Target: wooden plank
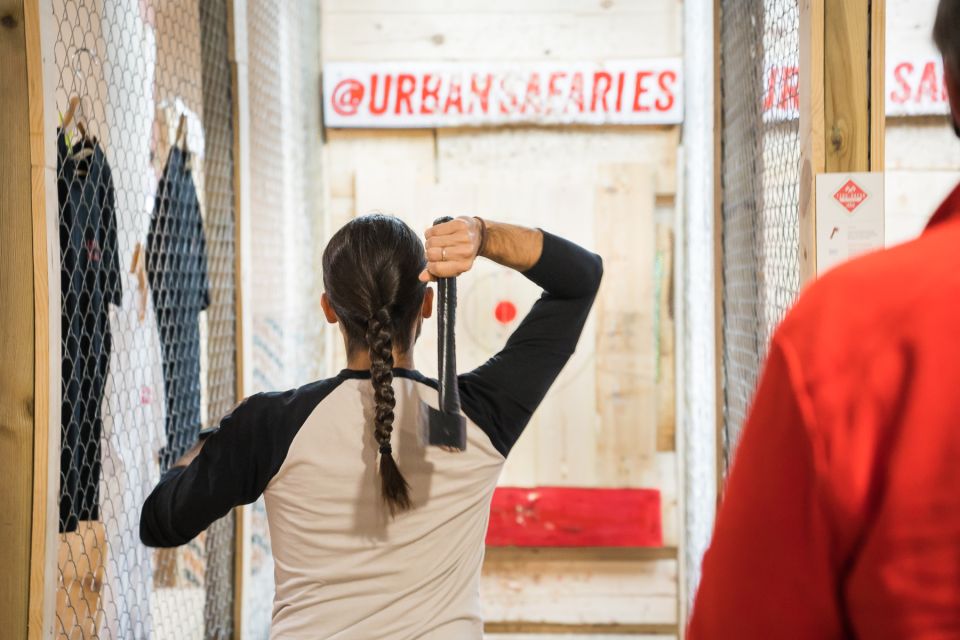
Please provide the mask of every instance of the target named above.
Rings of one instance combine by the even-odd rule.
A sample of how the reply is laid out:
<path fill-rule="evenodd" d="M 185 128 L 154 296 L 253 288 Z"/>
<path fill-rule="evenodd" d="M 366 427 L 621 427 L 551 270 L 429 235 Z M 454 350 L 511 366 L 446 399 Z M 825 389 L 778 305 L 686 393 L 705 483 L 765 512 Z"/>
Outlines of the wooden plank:
<path fill-rule="evenodd" d="M 329 186 L 330 197 L 351 197 L 355 196 L 354 175 L 360 166 L 414 166 L 417 170 L 432 171 L 434 160 L 434 142 L 432 130 L 410 130 L 378 131 L 356 130 L 351 131 L 337 130 L 327 130 L 326 161 L 323 169 L 325 179 Z"/>
<path fill-rule="evenodd" d="M 673 625 L 677 623 L 677 561 L 672 559 L 629 561 L 576 560 L 546 561 L 536 559 L 499 561 L 486 559 L 480 588 L 484 617 L 488 624 L 509 623 L 572 625 Z"/>
<path fill-rule="evenodd" d="M 799 207 L 800 279 L 802 285 L 816 277 L 816 236 L 815 175 L 824 172 L 826 161 L 824 107 L 824 4 L 825 0 L 800 0 L 799 52 L 800 56 L 799 98 L 800 102 L 799 127 L 801 159 L 801 172 L 799 190 Z"/>
<path fill-rule="evenodd" d="M 0 375 L 0 461 L 8 472 L 0 503 L 4 516 L 0 529 L 0 560 L 5 568 L 0 581 L 0 620 L 18 637 L 26 637 L 29 622 L 43 622 L 37 617 L 44 594 L 43 573 L 46 545 L 44 509 L 38 509 L 33 493 L 36 487 L 42 491 L 37 500 L 43 505 L 46 484 L 38 485 L 35 473 L 43 462 L 35 452 L 38 427 L 36 410 L 45 417 L 45 409 L 34 404 L 47 395 L 38 377 L 38 367 L 45 367 L 45 336 L 37 336 L 36 315 L 47 317 L 45 301 L 37 289 L 36 275 L 47 263 L 36 264 L 37 242 L 43 240 L 38 249 L 45 249 L 45 210 L 35 210 L 37 197 L 43 198 L 42 181 L 36 189 L 31 144 L 33 98 L 30 77 L 37 59 L 29 60 L 28 47 L 40 48 L 36 33 L 28 38 L 27 29 L 36 30 L 37 7 L 29 7 L 34 23 L 28 26 L 24 3 L 19 0 L 0 0 L 0 87 L 0 113 L 4 114 L 5 125 L 0 131 L 0 146 L 5 150 L 0 160 L 0 235 L 5 241 L 0 256 L 0 355 L 5 363 Z M 40 570 L 40 582 L 32 579 L 31 568 Z"/>
<path fill-rule="evenodd" d="M 725 343 L 723 327 L 724 317 L 724 297 L 725 289 L 723 272 L 724 256 L 723 231 L 724 227 L 723 206 L 723 137 L 722 56 L 721 27 L 722 15 L 721 0 L 714 0 L 713 12 L 714 44 L 714 61 L 713 112 L 714 130 L 713 155 L 714 221 L 713 233 L 714 241 L 714 319 L 715 411 L 716 433 L 715 445 L 716 475 L 716 501 L 718 506 L 721 498 L 727 467 L 725 448 L 725 418 L 724 365 Z M 686 586 L 686 577 L 692 572 L 684 566 L 680 580 L 684 585 L 681 595 L 681 609 L 686 611 L 690 586 Z M 803 210 L 802 195 L 803 185 L 801 185 L 801 216 Z M 690 495 L 695 495 L 690 487 Z"/>
<path fill-rule="evenodd" d="M 599 171 L 595 202 L 594 224 L 598 251 L 605 261 L 605 275 L 595 304 L 597 321 L 596 366 L 596 400 L 600 423 L 597 439 L 598 461 L 603 485 L 652 486 L 655 481 L 656 425 L 655 335 L 653 318 L 655 245 L 653 176 L 649 167 L 637 164 L 603 165 Z"/>
<path fill-rule="evenodd" d="M 929 117 L 891 120 L 886 126 L 885 135 L 885 169 L 889 171 L 910 170 L 951 171 L 960 165 L 960 149 L 947 117 Z"/>
<path fill-rule="evenodd" d="M 630 13 L 608 12 L 505 13 L 499 12 L 342 13 L 326 12 L 323 17 L 322 40 L 324 61 L 352 61 L 485 60 L 489 61 L 538 60 L 594 60 L 676 56 L 681 54 L 681 4 L 670 0 L 658 0 L 642 10 Z"/>
<path fill-rule="evenodd" d="M 484 637 L 493 639 L 506 638 L 523 638 L 529 640 L 614 640 L 671 640 L 677 638 L 678 625 L 564 625 L 513 623 L 486 623 Z"/>
<path fill-rule="evenodd" d="M 542 633 L 538 629 L 528 633 L 493 633 L 487 632 L 484 637 L 490 640 L 674 640 L 677 636 L 673 634 L 656 635 L 644 634 L 639 635 L 631 633 L 626 635 L 588 632 L 584 634 L 572 634 L 565 631 L 556 634 L 548 632 Z"/>
<path fill-rule="evenodd" d="M 442 13 L 476 13 L 509 14 L 526 13 L 547 15 L 561 13 L 617 15 L 626 13 L 650 15 L 669 3 L 662 1 L 654 2 L 647 0 L 621 0 L 602 2 L 595 0 L 526 0 L 520 3 L 510 0 L 457 0 L 453 2 L 449 0 L 407 0 L 401 4 L 391 0 L 327 0 L 322 5 L 325 15 L 340 13 L 407 14 Z"/>
<path fill-rule="evenodd" d="M 869 0 L 870 28 L 870 51 L 869 55 L 870 91 L 870 110 L 869 123 L 870 149 L 869 170 L 874 171 L 885 171 L 885 138 L 886 116 L 885 100 L 886 30 L 886 0 Z"/>
<path fill-rule="evenodd" d="M 468 178 L 479 169 L 526 172 L 531 170 L 588 176 L 592 176 L 597 165 L 608 163 L 642 163 L 654 165 L 656 173 L 656 192 L 658 196 L 674 196 L 677 190 L 677 152 L 680 142 L 680 127 L 567 127 L 563 128 L 449 129 L 437 131 L 438 174 L 441 179 Z"/>
<path fill-rule="evenodd" d="M 910 240 L 916 237 L 922 232 L 934 211 L 960 180 L 960 171 L 887 171 L 885 175 L 885 244 L 889 246 Z"/>
<path fill-rule="evenodd" d="M 252 361 L 245 356 L 252 351 L 252 312 L 248 307 L 250 280 L 249 240 L 250 236 L 250 203 L 249 102 L 246 3 L 227 0 L 227 29 L 232 105 L 233 155 L 234 232 L 235 306 L 236 328 L 235 343 L 236 401 L 246 397 L 252 377 Z M 241 506 L 234 510 L 233 616 L 233 638 L 240 640 L 244 637 L 244 591 L 249 573 L 250 547 L 247 537 L 250 530 L 249 507 Z"/>
<path fill-rule="evenodd" d="M 657 421 L 657 451 L 674 451 L 676 446 L 675 340 L 674 301 L 674 251 L 672 225 L 658 224 L 657 229 L 656 270 L 657 284 L 656 315 L 657 329 L 657 369 L 656 373 L 658 388 Z"/>
<path fill-rule="evenodd" d="M 682 529 L 680 505 L 679 480 L 680 471 L 678 467 L 682 458 L 675 452 L 657 452 L 656 459 L 658 472 L 657 481 L 657 486 L 660 490 L 661 502 L 662 543 L 667 548 L 673 548 L 682 545 Z"/>
<path fill-rule="evenodd" d="M 869 100 L 868 86 L 870 78 L 869 51 L 870 41 L 869 0 L 824 0 L 824 113 L 826 125 L 825 155 L 825 172 L 864 171 L 869 170 L 870 137 Z"/>
<path fill-rule="evenodd" d="M 605 489 L 561 487 L 540 487 L 526 488 L 500 486 L 494 493 L 486 542 L 488 546 L 546 547 L 659 547 L 663 542 L 660 492 L 655 489 Z"/>

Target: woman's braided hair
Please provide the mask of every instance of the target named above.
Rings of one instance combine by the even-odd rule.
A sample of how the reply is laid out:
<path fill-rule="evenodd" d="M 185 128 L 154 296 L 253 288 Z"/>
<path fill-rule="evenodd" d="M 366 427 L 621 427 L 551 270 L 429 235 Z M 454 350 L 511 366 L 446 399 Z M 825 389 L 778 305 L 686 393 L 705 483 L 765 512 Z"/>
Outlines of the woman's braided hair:
<path fill-rule="evenodd" d="M 352 219 L 332 237 L 323 254 L 323 276 L 326 293 L 347 335 L 348 347 L 351 352 L 361 348 L 369 351 L 375 402 L 374 435 L 379 448 L 381 494 L 392 513 L 410 508 L 409 487 L 395 462 L 391 441 L 394 419 L 395 398 L 393 386 L 394 347 L 406 352 L 412 345 L 412 336 L 427 285 L 417 278 L 426 265 L 423 244 L 412 229 L 397 218 L 380 214 L 372 214 Z"/>

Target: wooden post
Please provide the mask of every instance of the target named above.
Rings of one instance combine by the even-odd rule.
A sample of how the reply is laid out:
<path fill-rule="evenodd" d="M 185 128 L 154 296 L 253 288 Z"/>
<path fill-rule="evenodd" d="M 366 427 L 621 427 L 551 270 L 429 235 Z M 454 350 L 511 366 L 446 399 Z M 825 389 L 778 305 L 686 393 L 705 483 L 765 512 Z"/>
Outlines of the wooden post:
<path fill-rule="evenodd" d="M 723 124 L 722 75 L 722 9 L 721 0 L 714 0 L 713 15 L 714 41 L 713 119 L 714 125 L 713 169 L 714 209 L 714 310 L 715 374 L 716 470 L 716 485 L 717 507 L 721 500 L 726 472 L 726 465 L 724 429 L 725 425 L 724 358 L 725 349 L 723 323 L 724 319 L 724 288 L 723 203 L 723 159 L 722 146 Z"/>
<path fill-rule="evenodd" d="M 247 294 L 249 283 L 249 176 L 249 123 L 247 33 L 247 3 L 242 0 L 227 0 L 229 49 L 231 78 L 233 145 L 233 184 L 234 200 L 236 315 L 236 394 L 239 401 L 249 392 L 250 369 L 246 365 L 245 355 L 250 352 L 251 331 L 252 325 L 245 300 L 250 300 Z M 247 544 L 250 514 L 248 507 L 240 506 L 235 511 L 234 601 L 233 613 L 234 639 L 239 640 L 243 637 L 243 610 L 244 588 L 250 552 Z"/>
<path fill-rule="evenodd" d="M 800 0 L 800 136 L 801 140 L 800 237 L 801 285 L 816 277 L 816 233 L 815 180 L 818 173 L 883 170 L 884 102 L 884 0 Z"/>
<path fill-rule="evenodd" d="M 41 638 L 51 633 L 55 565 L 50 560 L 54 558 L 56 529 L 50 527 L 56 484 L 48 477 L 55 467 L 50 454 L 58 442 L 52 425 L 59 424 L 59 375 L 54 386 L 51 380 L 52 363 L 59 360 L 59 307 L 52 309 L 50 284 L 53 279 L 50 244 L 56 238 L 47 209 L 47 192 L 53 173 L 47 165 L 48 133 L 44 118 L 40 4 L 37 0 L 0 0 L 0 97 L 0 112 L 5 120 L 0 130 L 0 265 L 0 393 L 0 465 L 5 471 L 4 491 L 0 492 L 0 510 L 4 515 L 0 530 L 0 615 L 5 638 Z"/>

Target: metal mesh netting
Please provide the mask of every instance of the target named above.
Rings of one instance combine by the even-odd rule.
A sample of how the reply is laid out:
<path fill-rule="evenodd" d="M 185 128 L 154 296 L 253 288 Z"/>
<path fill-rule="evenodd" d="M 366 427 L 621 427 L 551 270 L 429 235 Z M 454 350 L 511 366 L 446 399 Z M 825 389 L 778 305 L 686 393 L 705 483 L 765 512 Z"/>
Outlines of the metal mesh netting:
<path fill-rule="evenodd" d="M 794 300 L 799 288 L 799 96 L 799 10 L 797 0 L 722 0 L 721 9 L 722 182 L 723 186 L 722 230 L 723 246 L 723 331 L 724 435 L 725 457 L 729 463 L 751 401 L 772 332 Z"/>
<path fill-rule="evenodd" d="M 320 204 L 322 200 L 320 168 L 320 98 L 319 3 L 254 0 L 248 4 L 248 36 L 251 170 L 250 175 L 251 199 L 250 227 L 254 238 L 251 306 L 253 326 L 253 391 L 287 389 L 324 377 L 323 362 L 324 323 L 318 312 L 322 289 L 320 259 L 323 243 Z M 274 587 L 272 557 L 263 499 L 251 506 L 249 575 L 244 582 L 244 630 L 252 638 L 268 636 Z"/>
<path fill-rule="evenodd" d="M 193 445 L 202 426 L 219 418 L 236 402 L 234 222 L 232 104 L 228 55 L 227 7 L 224 1 L 176 0 L 52 0 L 55 27 L 56 103 L 63 124 L 57 132 L 62 304 L 62 388 L 59 583 L 56 605 L 56 636 L 68 638 L 172 638 L 225 637 L 232 635 L 233 519 L 225 518 L 184 548 L 152 551 L 139 541 L 139 508 L 163 471 Z"/>

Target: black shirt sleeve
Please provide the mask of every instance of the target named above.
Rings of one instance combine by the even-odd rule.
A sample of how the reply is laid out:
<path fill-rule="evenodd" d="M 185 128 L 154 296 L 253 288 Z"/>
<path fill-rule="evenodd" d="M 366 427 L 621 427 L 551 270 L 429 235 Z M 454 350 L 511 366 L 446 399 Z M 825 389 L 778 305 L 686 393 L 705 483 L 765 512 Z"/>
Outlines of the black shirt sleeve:
<path fill-rule="evenodd" d="M 506 457 L 538 406 L 574 351 L 599 288 L 603 270 L 601 257 L 567 240 L 543 231 L 543 250 L 538 262 L 522 274 L 544 290 L 541 296 L 508 340 L 504 348 L 478 368 L 458 376 L 462 407 L 466 415 L 486 432 L 499 452 Z"/>
<path fill-rule="evenodd" d="M 145 546 L 168 547 L 185 544 L 236 506 L 252 503 L 260 496 L 283 464 L 292 441 L 305 421 L 323 398 L 341 382 L 335 378 L 321 381 L 302 388 L 281 393 L 265 393 L 252 396 L 242 403 L 221 421 L 219 430 L 206 440 L 198 456 L 187 467 L 173 467 L 163 474 L 158 484 L 145 501 L 141 511 L 140 537 Z"/>

